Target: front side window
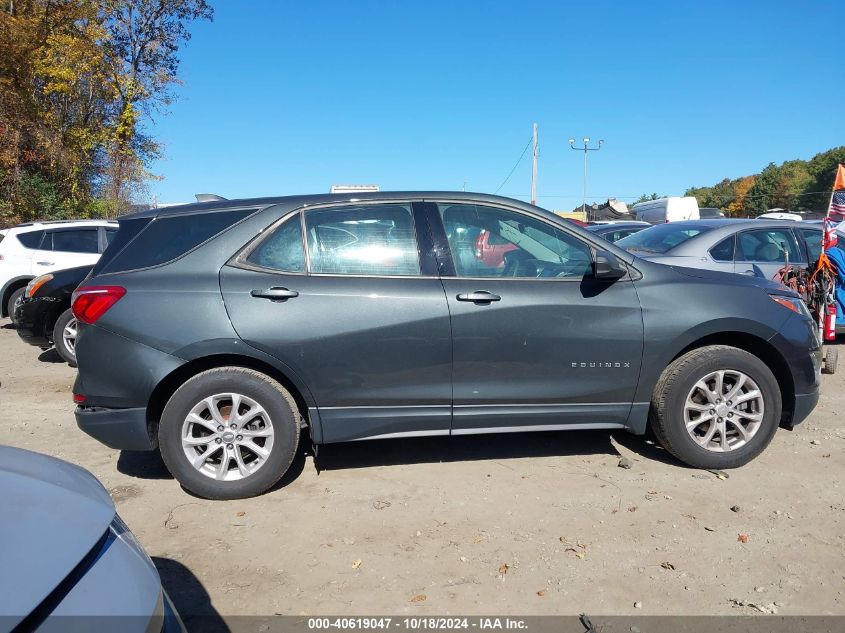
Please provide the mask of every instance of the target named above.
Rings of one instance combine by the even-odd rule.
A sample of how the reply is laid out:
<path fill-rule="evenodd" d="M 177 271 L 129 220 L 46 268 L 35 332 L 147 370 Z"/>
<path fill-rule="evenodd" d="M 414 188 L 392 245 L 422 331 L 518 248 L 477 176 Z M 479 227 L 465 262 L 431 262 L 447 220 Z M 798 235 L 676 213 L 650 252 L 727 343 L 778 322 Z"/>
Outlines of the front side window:
<path fill-rule="evenodd" d="M 84 253 L 99 253 L 99 238 L 97 229 L 85 229 L 83 230 L 65 230 L 48 233 L 48 237 L 52 235 L 52 251 Z"/>
<path fill-rule="evenodd" d="M 348 206 L 306 211 L 304 217 L 307 247 L 311 273 L 350 275 L 411 276 L 420 274 L 419 256 L 410 203 L 391 203 Z"/>
<path fill-rule="evenodd" d="M 822 251 L 822 231 L 811 229 L 800 229 L 801 233 L 806 245 L 810 263 L 815 262 L 819 259 Z"/>
<path fill-rule="evenodd" d="M 591 272 L 592 257 L 589 245 L 550 224 L 509 210 L 466 203 L 438 203 L 439 209 L 458 276 L 467 277 L 528 278 L 582 278 Z"/>
<path fill-rule="evenodd" d="M 745 231 L 739 235 L 737 249 L 737 260 L 766 263 L 784 262 L 787 254 L 790 262 L 800 261 L 799 249 L 795 238 L 791 230 L 786 229 L 762 229 Z"/>
<path fill-rule="evenodd" d="M 249 263 L 261 267 L 286 272 L 305 273 L 305 254 L 302 237 L 301 222 L 300 214 L 298 213 L 287 219 L 279 226 L 250 253 L 246 260 Z"/>

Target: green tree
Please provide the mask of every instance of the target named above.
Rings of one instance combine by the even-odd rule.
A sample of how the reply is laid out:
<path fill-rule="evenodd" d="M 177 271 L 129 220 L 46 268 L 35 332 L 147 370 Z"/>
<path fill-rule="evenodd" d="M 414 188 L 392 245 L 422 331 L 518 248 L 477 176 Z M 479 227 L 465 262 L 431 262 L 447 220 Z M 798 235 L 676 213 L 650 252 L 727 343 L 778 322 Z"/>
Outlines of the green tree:
<path fill-rule="evenodd" d="M 772 202 L 780 180 L 780 169 L 775 163 L 769 163 L 760 173 L 755 179 L 754 185 L 750 188 L 746 197 L 746 210 L 752 215 L 758 215 L 773 207 Z"/>

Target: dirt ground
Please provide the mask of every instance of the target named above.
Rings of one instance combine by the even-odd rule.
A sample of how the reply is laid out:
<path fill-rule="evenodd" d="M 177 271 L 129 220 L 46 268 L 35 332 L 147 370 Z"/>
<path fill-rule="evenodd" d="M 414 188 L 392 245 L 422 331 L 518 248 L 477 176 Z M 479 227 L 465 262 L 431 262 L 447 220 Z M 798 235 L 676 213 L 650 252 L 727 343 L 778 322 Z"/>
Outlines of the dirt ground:
<path fill-rule="evenodd" d="M 845 372 L 824 378 L 821 403 L 809 420 L 792 432 L 780 430 L 763 456 L 726 478 L 682 466 L 651 442 L 622 433 L 580 432 L 373 441 L 321 447 L 318 461 L 303 453 L 280 486 L 257 499 L 216 503 L 191 497 L 170 477 L 156 454 L 120 452 L 106 448 L 76 429 L 70 393 L 75 371 L 59 361 L 58 355 L 23 344 L 5 320 L 0 328 L 0 442 L 53 455 L 88 468 L 110 491 L 122 516 L 154 559 L 168 591 L 188 624 L 198 615 L 279 614 L 726 614 L 845 614 L 845 500 L 843 496 L 845 472 Z M 632 470 L 618 467 L 619 453 L 634 461 Z"/>

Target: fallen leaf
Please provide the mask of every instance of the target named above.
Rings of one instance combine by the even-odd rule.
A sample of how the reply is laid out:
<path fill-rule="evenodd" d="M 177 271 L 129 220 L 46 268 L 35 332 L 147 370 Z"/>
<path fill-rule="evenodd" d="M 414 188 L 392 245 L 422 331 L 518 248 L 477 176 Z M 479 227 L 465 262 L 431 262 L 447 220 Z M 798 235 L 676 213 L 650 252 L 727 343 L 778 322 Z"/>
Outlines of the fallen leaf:
<path fill-rule="evenodd" d="M 414 595 L 410 600 L 411 603 L 417 603 L 426 601 L 427 597 L 423 594 L 417 594 L 419 595 Z"/>
<path fill-rule="evenodd" d="M 634 512 L 639 508 L 635 505 L 632 505 L 627 508 L 628 512 Z"/>
<path fill-rule="evenodd" d="M 667 561 L 660 564 L 661 567 L 668 570 L 675 570 L 675 566 L 670 562 Z"/>
<path fill-rule="evenodd" d="M 536 592 L 538 596 L 542 597 L 545 596 L 547 590 L 546 589 L 542 589 Z"/>
<path fill-rule="evenodd" d="M 391 502 L 384 500 L 377 500 L 373 502 L 373 507 L 377 510 L 381 510 L 387 508 L 391 506 Z"/>
<path fill-rule="evenodd" d="M 710 527 L 706 526 L 704 526 L 705 531 L 714 532 L 716 531 L 715 528 Z"/>
<path fill-rule="evenodd" d="M 507 573 L 509 569 L 509 565 L 505 563 L 504 563 L 500 565 L 499 569 L 499 573 L 503 575 Z"/>
<path fill-rule="evenodd" d="M 246 513 L 244 511 L 240 511 L 236 513 L 236 516 L 240 517 L 245 516 Z"/>
<path fill-rule="evenodd" d="M 355 569 L 359 569 L 362 564 L 362 560 L 360 559 L 358 559 L 352 563 L 352 568 Z"/>
<path fill-rule="evenodd" d="M 743 533 L 739 533 L 741 534 L 738 534 L 737 541 L 743 543 L 747 543 L 749 539 L 748 535 Z"/>

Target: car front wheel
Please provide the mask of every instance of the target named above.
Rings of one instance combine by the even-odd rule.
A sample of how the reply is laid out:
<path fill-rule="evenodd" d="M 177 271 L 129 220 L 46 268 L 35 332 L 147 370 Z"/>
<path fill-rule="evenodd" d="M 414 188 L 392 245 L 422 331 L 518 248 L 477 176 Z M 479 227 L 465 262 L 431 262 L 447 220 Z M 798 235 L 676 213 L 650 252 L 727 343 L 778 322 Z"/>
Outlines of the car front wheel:
<path fill-rule="evenodd" d="M 16 325 L 14 314 L 15 304 L 18 299 L 24 295 L 25 291 L 25 287 L 21 287 L 12 292 L 7 301 L 7 312 L 10 319 L 13 325 Z"/>
<path fill-rule="evenodd" d="M 159 428 L 159 443 L 162 456 L 171 474 L 190 492 L 208 499 L 241 499 L 261 494 L 278 482 L 292 463 L 299 441 L 299 414 L 294 399 L 282 385 L 265 374 L 250 369 L 235 367 L 224 367 L 205 371 L 190 379 L 175 392 L 164 408 Z"/>
<path fill-rule="evenodd" d="M 693 350 L 675 360 L 663 373 L 655 390 L 651 405 L 651 425 L 661 444 L 678 459 L 697 468 L 720 469 L 734 468 L 746 464 L 762 452 L 775 434 L 781 417 L 782 399 L 777 380 L 763 361 L 747 351 L 725 345 L 713 345 Z"/>

